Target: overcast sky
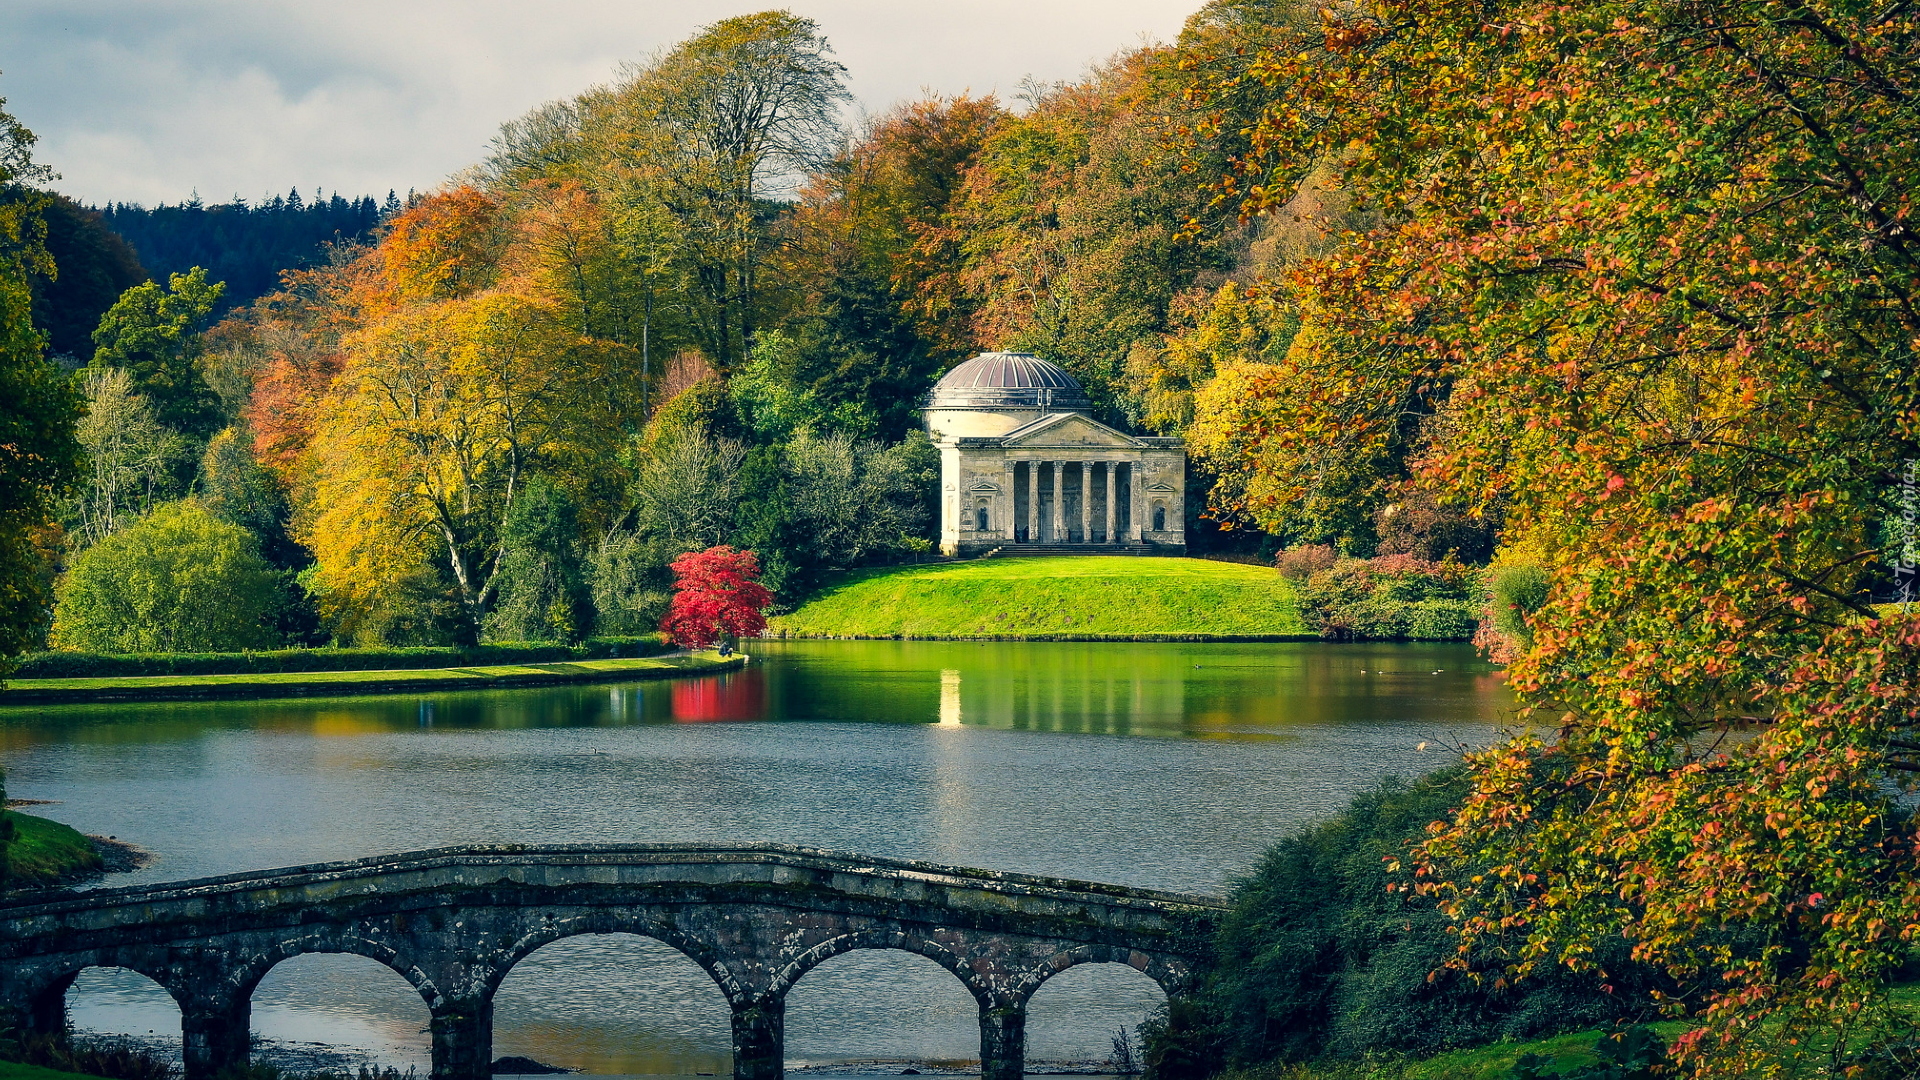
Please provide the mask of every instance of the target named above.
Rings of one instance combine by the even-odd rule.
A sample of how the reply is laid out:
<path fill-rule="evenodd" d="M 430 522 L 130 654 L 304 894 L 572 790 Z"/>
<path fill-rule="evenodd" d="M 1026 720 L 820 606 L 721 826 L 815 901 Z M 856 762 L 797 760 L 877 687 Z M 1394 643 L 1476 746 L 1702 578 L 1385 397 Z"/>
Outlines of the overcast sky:
<path fill-rule="evenodd" d="M 352 195 L 431 187 L 480 157 L 499 124 L 546 100 L 568 96 L 609 77 L 621 61 L 640 59 L 717 19 L 767 8 L 778 0 L 544 0 L 0 0 L 0 92 L 8 110 L 41 137 L 35 156 L 63 175 L 55 187 L 85 202 L 174 202 L 196 191 L 209 201 L 320 187 Z M 862 107 L 874 113 L 921 91 L 995 93 L 1011 98 L 1024 76 L 1057 81 L 1143 39 L 1171 40 L 1202 0 L 798 0 L 789 8 L 818 22 L 834 47 Z"/>

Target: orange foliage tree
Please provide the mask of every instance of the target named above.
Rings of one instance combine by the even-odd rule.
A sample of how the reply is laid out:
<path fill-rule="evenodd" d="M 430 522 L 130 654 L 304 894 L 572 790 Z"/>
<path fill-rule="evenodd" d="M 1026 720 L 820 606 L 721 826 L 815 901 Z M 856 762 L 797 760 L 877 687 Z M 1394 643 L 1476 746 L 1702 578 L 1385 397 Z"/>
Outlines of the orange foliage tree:
<path fill-rule="evenodd" d="M 1899 799 L 1920 769 L 1920 624 L 1870 607 L 1870 589 L 1892 559 L 1902 464 L 1920 458 L 1920 258 L 1910 228 L 1919 177 L 1920 16 L 1904 6 L 1752 0 L 1382 1 L 1330 11 L 1318 25 L 1236 50 L 1230 40 L 1189 59 L 1196 99 L 1215 113 L 1195 134 L 1236 155 L 1217 198 L 1251 215 L 1284 212 L 1310 176 L 1333 174 L 1378 221 L 1300 265 L 1287 282 L 1304 325 L 1282 358 L 1234 374 L 1213 440 L 1254 461 L 1252 483 L 1273 515 L 1327 490 L 1343 457 L 1372 481 L 1392 474 L 1361 459 L 1385 453 L 1470 507 L 1505 505 L 1508 537 L 1551 563 L 1552 590 L 1510 675 L 1534 728 L 1471 759 L 1473 794 L 1419 855 L 1425 882 L 1460 920 L 1464 948 L 1506 954 L 1516 975 L 1553 961 L 1591 968 L 1601 939 L 1622 935 L 1683 988 L 1667 1005 L 1702 1022 L 1678 1047 L 1686 1066 L 1721 1076 L 1814 1065 L 1843 1072 L 1860 1043 L 1893 1022 L 1884 989 L 1920 937 L 1920 833 Z"/>

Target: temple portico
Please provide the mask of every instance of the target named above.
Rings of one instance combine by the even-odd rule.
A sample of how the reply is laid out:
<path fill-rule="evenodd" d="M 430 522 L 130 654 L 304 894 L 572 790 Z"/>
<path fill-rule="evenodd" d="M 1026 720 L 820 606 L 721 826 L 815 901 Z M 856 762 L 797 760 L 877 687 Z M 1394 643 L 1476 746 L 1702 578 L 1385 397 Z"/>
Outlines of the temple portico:
<path fill-rule="evenodd" d="M 998 548 L 1028 547 L 1038 554 L 1072 548 L 1143 554 L 1184 552 L 1184 453 L 1178 440 L 1128 435 L 1092 419 L 1084 390 L 1059 366 L 1024 354 L 988 353 L 961 364 L 940 381 L 926 402 L 927 425 L 942 454 L 942 552 L 951 555 L 975 554 Z"/>

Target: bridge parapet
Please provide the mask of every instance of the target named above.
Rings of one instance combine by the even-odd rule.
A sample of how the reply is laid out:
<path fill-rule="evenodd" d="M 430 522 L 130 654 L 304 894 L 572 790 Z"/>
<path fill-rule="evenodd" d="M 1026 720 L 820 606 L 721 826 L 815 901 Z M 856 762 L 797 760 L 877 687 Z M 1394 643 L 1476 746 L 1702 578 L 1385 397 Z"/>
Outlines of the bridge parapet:
<path fill-rule="evenodd" d="M 64 1024 L 64 993 L 80 971 L 91 966 L 123 966 L 155 978 L 181 1004 L 188 1080 L 201 1080 L 246 1060 L 252 990 L 276 963 L 307 952 L 343 952 L 368 956 L 394 969 L 417 988 L 430 1009 L 435 1080 L 477 1080 L 490 1074 L 492 995 L 515 963 L 543 945 L 579 934 L 632 933 L 659 939 L 686 954 L 715 979 L 733 1008 L 735 1076 L 741 1080 L 778 1080 L 783 1075 L 784 995 L 811 967 L 852 948 L 894 948 L 929 956 L 959 978 L 980 1005 L 983 1073 L 991 1080 L 1017 1080 L 1023 1073 L 1025 1007 L 1033 992 L 1054 974 L 1083 962 L 1123 962 L 1155 978 L 1170 995 L 1183 992 L 1208 961 L 1213 928 L 1224 906 L 1214 898 L 776 845 L 716 846 L 645 844 L 452 848 L 145 887 L 113 889 L 0 905 L 0 1003 L 33 1030 Z"/>

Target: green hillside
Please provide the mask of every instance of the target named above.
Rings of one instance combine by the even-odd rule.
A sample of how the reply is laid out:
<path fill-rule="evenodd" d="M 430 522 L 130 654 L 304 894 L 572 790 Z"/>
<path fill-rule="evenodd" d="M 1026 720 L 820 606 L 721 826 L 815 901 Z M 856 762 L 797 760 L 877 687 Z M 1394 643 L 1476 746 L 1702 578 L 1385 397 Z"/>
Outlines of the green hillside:
<path fill-rule="evenodd" d="M 965 637 L 1308 636 L 1290 586 L 1271 568 L 1193 559 L 1108 556 L 993 559 L 851 572 L 832 582 L 793 613 L 771 619 L 770 633 L 794 636 L 849 637 Z"/>

